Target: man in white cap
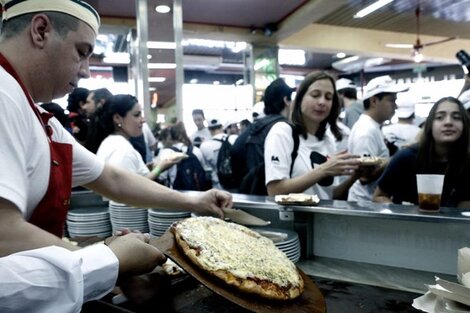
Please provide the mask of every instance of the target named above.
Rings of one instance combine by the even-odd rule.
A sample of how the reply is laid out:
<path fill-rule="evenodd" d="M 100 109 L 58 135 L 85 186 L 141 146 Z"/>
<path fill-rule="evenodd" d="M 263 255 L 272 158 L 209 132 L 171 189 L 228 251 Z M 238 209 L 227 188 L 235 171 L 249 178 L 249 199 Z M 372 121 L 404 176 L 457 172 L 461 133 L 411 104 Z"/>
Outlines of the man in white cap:
<path fill-rule="evenodd" d="M 391 156 L 398 150 L 405 146 L 407 146 L 417 141 L 417 138 L 420 131 L 419 127 L 413 123 L 415 115 L 415 102 L 408 97 L 397 99 L 397 107 L 395 115 L 398 119 L 398 122 L 384 126 L 382 130 Z"/>
<path fill-rule="evenodd" d="M 100 22 L 97 12 L 87 3 L 77 0 L 0 0 L 2 7 L 2 27 L 0 35 L 0 130 L 0 232 L 0 263 L 2 282 L 0 286 L 0 312 L 78 312 L 83 302 L 99 298 L 112 290 L 119 275 L 130 275 L 148 272 L 165 260 L 164 255 L 148 243 L 149 235 L 125 232 L 104 245 L 97 245 L 82 249 L 61 240 L 65 220 L 70 203 L 71 187 L 82 185 L 111 199 L 139 207 L 162 207 L 193 210 L 201 214 L 223 215 L 222 208 L 231 205 L 231 195 L 225 192 L 213 190 L 195 197 L 171 190 L 147 179 L 104 164 L 82 146 L 53 118 L 35 103 L 49 102 L 71 92 L 81 78 L 89 77 L 89 59 L 92 53 Z"/>
<path fill-rule="evenodd" d="M 350 80 L 345 78 L 341 78 L 336 81 L 336 88 L 341 102 L 344 110 L 340 114 L 340 118 L 342 122 L 350 129 L 351 129 L 354 124 L 362 113 L 364 111 L 363 102 L 357 100 L 357 92 L 356 85 Z"/>
<path fill-rule="evenodd" d="M 222 123 L 220 119 L 214 118 L 208 120 L 208 128 L 212 136 L 211 140 L 207 140 L 202 143 L 200 149 L 203 155 L 206 165 L 211 172 L 211 176 L 213 187 L 221 189 L 230 189 L 235 186 L 223 185 L 225 181 L 221 182 L 218 176 L 218 159 L 220 150 L 224 141 L 227 140 L 231 147 L 234 143 L 238 136 L 236 135 L 229 135 L 224 132 Z M 231 182 L 227 181 L 227 185 Z"/>
<path fill-rule="evenodd" d="M 383 76 L 372 79 L 367 85 L 363 99 L 364 105 L 364 111 L 359 118 L 351 130 L 348 142 L 348 153 L 364 156 L 380 157 L 383 162 L 375 167 L 364 169 L 359 180 L 357 180 L 349 190 L 348 201 L 371 201 L 376 185 L 376 181 L 382 172 L 389 159 L 390 155 L 381 130 L 381 124 L 393 117 L 396 107 L 396 94 L 407 89 L 396 85 L 390 76 Z"/>

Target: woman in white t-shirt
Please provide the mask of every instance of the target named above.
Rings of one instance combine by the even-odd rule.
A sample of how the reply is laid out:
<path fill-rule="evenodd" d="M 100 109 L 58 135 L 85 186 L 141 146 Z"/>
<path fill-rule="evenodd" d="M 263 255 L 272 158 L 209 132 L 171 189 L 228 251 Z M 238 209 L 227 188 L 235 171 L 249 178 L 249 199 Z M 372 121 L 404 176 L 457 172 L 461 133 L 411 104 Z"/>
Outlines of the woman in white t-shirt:
<path fill-rule="evenodd" d="M 299 147 L 291 173 L 292 153 L 294 145 L 292 127 L 284 122 L 279 122 L 272 127 L 266 138 L 265 145 L 265 161 L 266 183 L 269 195 L 296 193 L 316 194 L 321 199 L 346 199 L 349 188 L 357 178 L 354 174 L 359 164 L 358 156 L 351 155 L 345 152 L 337 154 L 336 142 L 341 140 L 342 134 L 336 122 L 339 114 L 339 102 L 333 77 L 324 72 L 313 72 L 307 76 L 298 88 L 291 114 L 291 121 L 299 135 Z M 350 177 L 338 185 L 334 176 L 349 175 Z"/>
<path fill-rule="evenodd" d="M 130 95 L 114 95 L 107 100 L 105 104 L 96 111 L 98 127 L 98 131 L 95 137 L 100 142 L 99 147 L 96 155 L 105 162 L 126 170 L 142 175 L 154 180 L 158 177 L 160 173 L 176 163 L 176 160 L 165 159 L 157 164 L 151 164 L 148 166 L 144 163 L 141 156 L 137 150 L 135 150 L 129 140 L 130 137 L 136 137 L 142 135 L 142 129 L 144 121 L 142 114 L 142 107 L 134 96 Z"/>

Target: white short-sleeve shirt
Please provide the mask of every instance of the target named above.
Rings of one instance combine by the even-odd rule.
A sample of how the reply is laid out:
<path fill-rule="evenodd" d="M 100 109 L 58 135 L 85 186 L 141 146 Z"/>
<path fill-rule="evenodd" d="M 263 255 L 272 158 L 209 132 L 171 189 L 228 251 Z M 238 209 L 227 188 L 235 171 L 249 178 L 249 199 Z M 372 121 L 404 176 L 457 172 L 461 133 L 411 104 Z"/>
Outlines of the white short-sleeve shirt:
<path fill-rule="evenodd" d="M 365 114 L 362 114 L 354 125 L 349 136 L 348 145 L 348 152 L 354 154 L 362 156 L 365 155 L 388 158 L 389 156 L 389 151 L 385 143 L 383 135 L 379 124 L 369 116 Z M 348 201 L 371 201 L 375 189 L 377 184 L 375 182 L 363 185 L 358 179 L 349 190 Z"/>
<path fill-rule="evenodd" d="M 278 122 L 272 127 L 265 140 L 265 161 L 266 185 L 272 181 L 290 178 L 291 156 L 294 145 L 292 134 L 292 129 L 286 122 Z M 326 132 L 323 141 L 314 136 L 309 134 L 305 140 L 303 136 L 299 136 L 299 147 L 296 159 L 295 159 L 292 173 L 292 177 L 300 176 L 304 174 L 325 161 L 327 157 L 335 154 L 336 148 L 335 140 L 330 132 Z M 314 194 L 318 195 L 320 199 L 332 199 L 333 189 L 336 184 L 336 179 L 330 178 L 331 184 L 329 184 L 324 181 L 315 184 L 303 192 L 309 194 Z"/>
<path fill-rule="evenodd" d="M 0 66 L 0 107 L 2 112 L 0 119 L 0 196 L 16 205 L 26 219 L 30 217 L 38 204 L 44 196 L 48 187 L 50 170 L 50 153 L 47 136 L 40 122 L 31 108 L 20 86 L 13 77 Z M 82 185 L 96 180 L 103 171 L 104 164 L 96 158 L 96 156 L 77 143 L 73 137 L 56 119 L 52 118 L 49 123 L 53 131 L 52 139 L 57 142 L 72 144 L 73 160 L 72 186 Z M 44 112 L 42 108 L 38 106 L 39 111 Z"/>

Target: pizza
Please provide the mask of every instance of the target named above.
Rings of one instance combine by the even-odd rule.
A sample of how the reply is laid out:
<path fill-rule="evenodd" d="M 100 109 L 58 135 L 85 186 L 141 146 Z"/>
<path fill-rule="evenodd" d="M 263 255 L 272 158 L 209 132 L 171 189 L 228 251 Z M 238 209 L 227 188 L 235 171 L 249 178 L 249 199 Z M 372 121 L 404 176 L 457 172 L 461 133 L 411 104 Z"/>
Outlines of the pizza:
<path fill-rule="evenodd" d="M 243 292 L 274 300 L 287 300 L 297 298 L 302 294 L 304 287 L 303 279 L 293 262 L 281 251 L 277 248 L 271 240 L 244 226 L 212 217 L 193 217 L 179 221 L 172 226 L 171 230 L 175 236 L 177 245 L 190 260 L 194 264 L 204 271 Z"/>
<path fill-rule="evenodd" d="M 189 157 L 186 153 L 174 151 L 167 157 L 168 160 L 176 162 L 176 161 L 180 161 Z"/>
<path fill-rule="evenodd" d="M 318 196 L 316 195 L 312 195 L 300 193 L 289 193 L 291 194 L 281 195 L 276 195 L 275 198 L 275 202 L 279 204 L 296 204 L 313 205 L 318 204 L 320 200 Z"/>
<path fill-rule="evenodd" d="M 368 156 L 364 156 L 359 158 L 360 164 L 362 166 L 372 166 L 379 165 L 381 162 L 381 158 L 379 157 Z"/>

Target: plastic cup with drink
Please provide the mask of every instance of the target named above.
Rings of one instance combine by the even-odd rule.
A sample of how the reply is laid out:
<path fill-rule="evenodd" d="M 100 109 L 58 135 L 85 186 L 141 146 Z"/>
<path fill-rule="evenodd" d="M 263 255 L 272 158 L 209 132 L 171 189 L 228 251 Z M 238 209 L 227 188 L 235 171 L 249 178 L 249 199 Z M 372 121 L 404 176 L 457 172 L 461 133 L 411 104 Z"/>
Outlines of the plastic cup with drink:
<path fill-rule="evenodd" d="M 417 181 L 417 185 L 419 204 L 419 210 L 422 212 L 427 212 L 431 213 L 435 212 L 439 212 L 440 208 L 442 189 L 443 189 L 444 175 L 417 174 L 416 177 Z"/>

